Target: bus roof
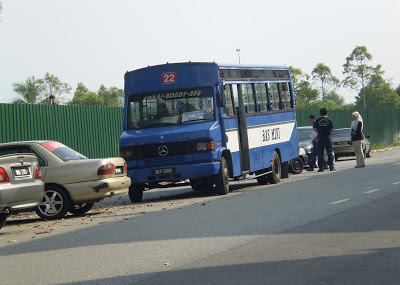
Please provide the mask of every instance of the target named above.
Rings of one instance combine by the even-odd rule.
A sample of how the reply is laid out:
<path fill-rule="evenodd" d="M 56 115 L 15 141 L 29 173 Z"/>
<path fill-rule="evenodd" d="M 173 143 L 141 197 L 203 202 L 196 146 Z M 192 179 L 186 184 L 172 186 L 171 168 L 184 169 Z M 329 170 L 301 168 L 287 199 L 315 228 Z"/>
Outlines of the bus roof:
<path fill-rule="evenodd" d="M 231 64 L 221 63 L 217 65 L 220 67 L 218 68 L 225 69 L 250 69 L 269 70 L 288 70 L 289 68 L 288 66 L 282 65 L 265 65 L 245 64 Z"/>
<path fill-rule="evenodd" d="M 169 63 L 150 66 L 145 67 L 130 71 L 127 71 L 127 73 L 140 71 L 149 69 L 158 68 L 169 66 L 172 67 L 172 66 L 189 65 L 216 65 L 221 69 L 246 69 L 279 70 L 288 70 L 289 68 L 288 66 L 284 65 L 267 65 L 245 64 L 232 64 L 226 63 L 204 62 L 180 62 L 178 63 Z"/>

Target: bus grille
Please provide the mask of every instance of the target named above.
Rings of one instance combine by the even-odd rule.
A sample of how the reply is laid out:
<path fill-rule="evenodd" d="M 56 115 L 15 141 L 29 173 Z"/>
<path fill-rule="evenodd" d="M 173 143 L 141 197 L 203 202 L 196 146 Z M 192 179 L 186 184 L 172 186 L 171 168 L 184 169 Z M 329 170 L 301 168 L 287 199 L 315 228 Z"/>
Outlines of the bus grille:
<path fill-rule="evenodd" d="M 174 142 L 172 143 L 145 145 L 137 146 L 132 148 L 134 159 L 141 160 L 148 160 L 160 161 L 171 160 L 175 161 L 175 156 L 183 156 L 183 160 L 185 155 L 192 155 L 192 149 L 191 142 Z M 159 147 L 164 146 L 168 147 L 168 152 L 166 156 L 161 156 L 159 153 Z"/>
<path fill-rule="evenodd" d="M 145 159 L 144 162 L 145 166 L 150 166 L 167 164 L 183 162 L 185 161 L 185 157 L 183 154 L 182 156 L 164 157 L 149 159 Z"/>

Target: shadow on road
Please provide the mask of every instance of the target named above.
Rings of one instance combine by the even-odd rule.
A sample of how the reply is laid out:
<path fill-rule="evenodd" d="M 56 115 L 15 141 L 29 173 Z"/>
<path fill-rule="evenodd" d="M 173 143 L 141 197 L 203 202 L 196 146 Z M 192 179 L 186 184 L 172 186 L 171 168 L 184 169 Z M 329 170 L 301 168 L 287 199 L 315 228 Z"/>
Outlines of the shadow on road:
<path fill-rule="evenodd" d="M 282 261 L 260 262 L 210 266 L 186 269 L 164 271 L 148 274 L 133 275 L 91 280 L 64 284 L 84 285 L 89 284 L 183 284 L 400 284 L 400 276 L 398 272 L 400 256 L 400 248 L 384 248 L 376 250 L 372 249 L 367 252 L 349 255 L 332 256 Z"/>

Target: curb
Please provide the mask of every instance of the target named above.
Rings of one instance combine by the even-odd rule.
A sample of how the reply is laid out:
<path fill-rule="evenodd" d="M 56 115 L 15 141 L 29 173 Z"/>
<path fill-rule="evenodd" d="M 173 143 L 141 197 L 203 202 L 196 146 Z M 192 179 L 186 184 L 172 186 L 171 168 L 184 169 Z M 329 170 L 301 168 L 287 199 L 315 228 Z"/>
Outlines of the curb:
<path fill-rule="evenodd" d="M 400 146 L 396 146 L 387 148 L 383 149 L 377 150 L 373 150 L 370 152 L 374 153 L 379 152 L 391 151 L 393 149 L 400 149 Z"/>

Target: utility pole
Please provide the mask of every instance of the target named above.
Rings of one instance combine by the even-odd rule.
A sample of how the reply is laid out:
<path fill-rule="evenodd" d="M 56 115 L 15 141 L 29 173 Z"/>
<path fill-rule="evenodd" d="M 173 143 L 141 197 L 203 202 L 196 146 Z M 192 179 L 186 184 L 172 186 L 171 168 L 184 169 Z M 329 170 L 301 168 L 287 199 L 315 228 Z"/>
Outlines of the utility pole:
<path fill-rule="evenodd" d="M 237 48 L 236 50 L 238 54 L 238 59 L 240 65 L 240 48 Z"/>

